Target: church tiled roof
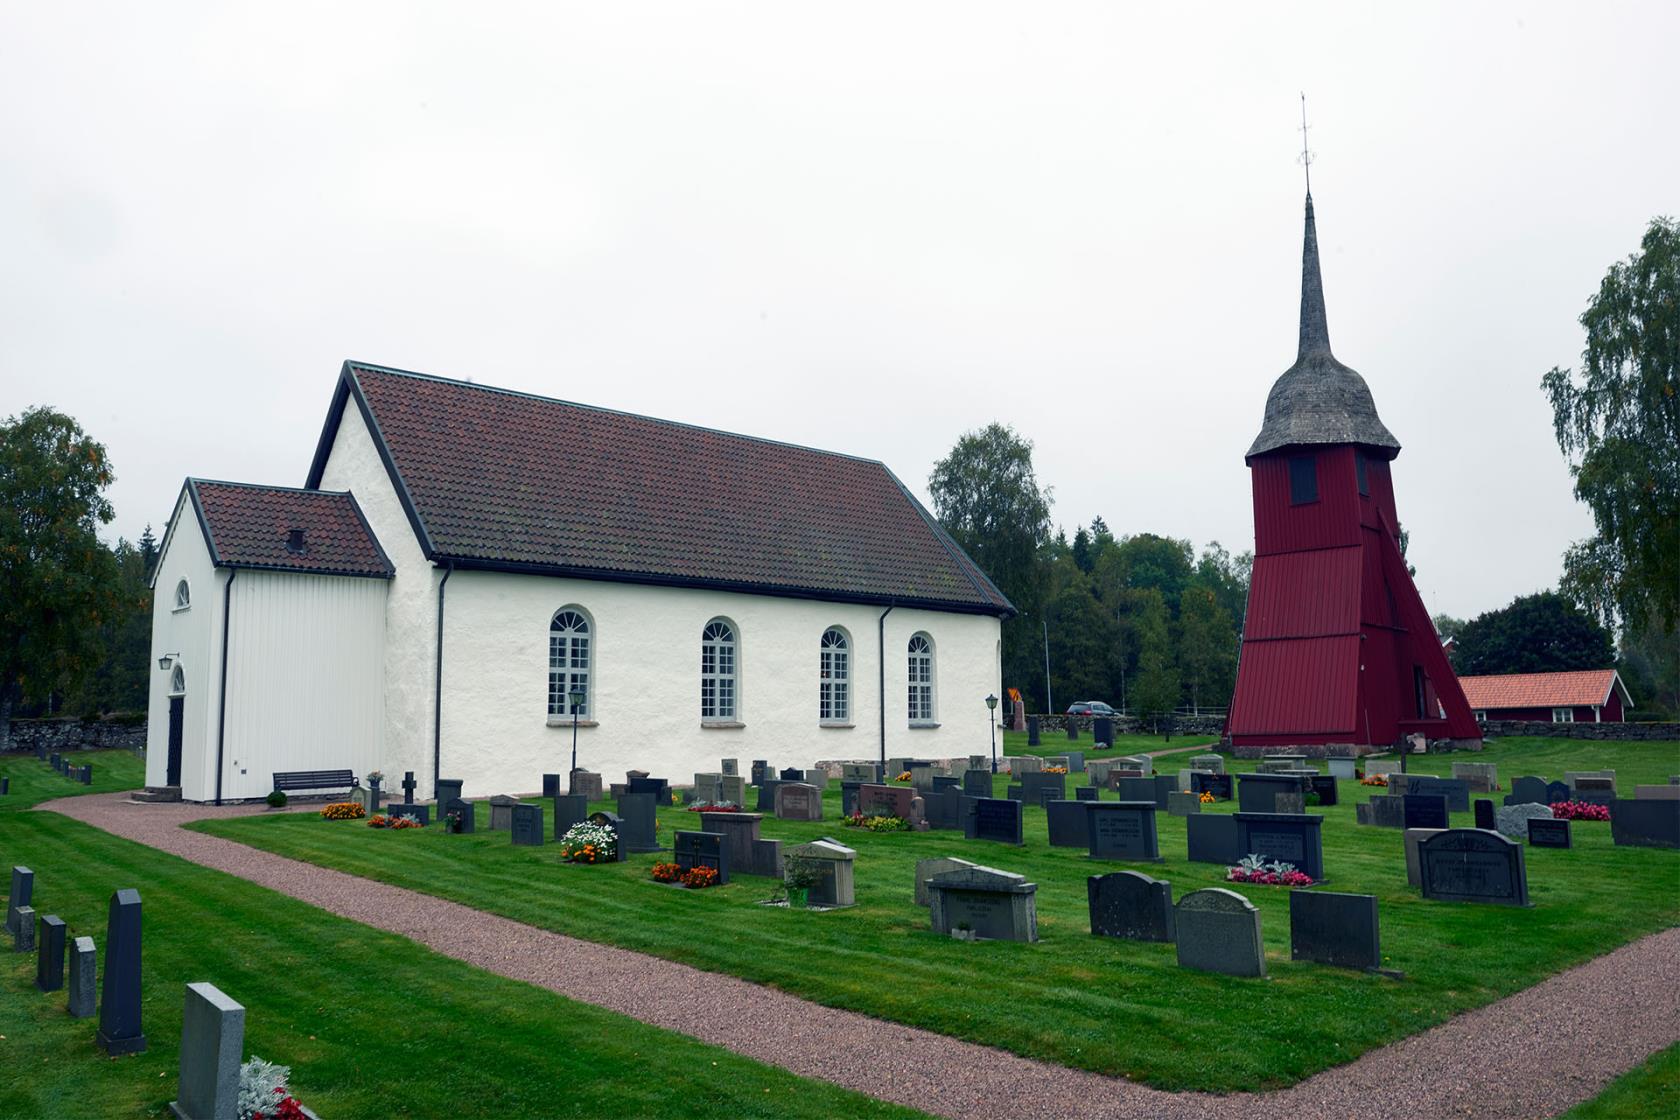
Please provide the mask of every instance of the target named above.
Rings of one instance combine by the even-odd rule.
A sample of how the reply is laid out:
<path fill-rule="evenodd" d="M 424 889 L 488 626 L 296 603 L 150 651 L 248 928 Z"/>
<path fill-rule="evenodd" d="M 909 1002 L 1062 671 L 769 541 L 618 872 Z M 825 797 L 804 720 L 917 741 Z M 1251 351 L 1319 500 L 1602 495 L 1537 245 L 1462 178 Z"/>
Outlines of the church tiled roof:
<path fill-rule="evenodd" d="M 383 578 L 390 578 L 395 571 L 350 494 L 189 479 L 186 485 L 216 566 Z"/>
<path fill-rule="evenodd" d="M 471 567 L 1008 615 L 1014 608 L 888 469 L 877 461 L 431 376 L 347 361 L 310 476 L 311 487 L 320 482 L 342 409 L 355 402 L 369 425 L 426 555 L 436 562 Z"/>

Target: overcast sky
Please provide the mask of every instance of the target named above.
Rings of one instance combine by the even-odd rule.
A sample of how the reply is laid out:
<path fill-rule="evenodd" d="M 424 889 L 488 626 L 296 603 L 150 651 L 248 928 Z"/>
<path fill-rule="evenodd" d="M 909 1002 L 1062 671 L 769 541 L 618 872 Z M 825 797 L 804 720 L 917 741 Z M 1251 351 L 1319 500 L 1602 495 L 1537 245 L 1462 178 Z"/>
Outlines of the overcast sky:
<path fill-rule="evenodd" d="M 925 499 L 928 471 L 963 432 L 1002 419 L 1034 442 L 1037 471 L 1067 532 L 1100 513 L 1112 528 L 1253 547 L 1245 449 L 1259 428 L 1268 386 L 1294 360 L 1302 213 L 1298 92 L 1307 91 L 1330 333 L 1337 356 L 1363 374 L 1403 450 L 1394 468 L 1398 501 L 1426 604 L 1465 617 L 1555 583 L 1564 547 L 1592 530 L 1555 443 L 1539 377 L 1583 349 L 1577 318 L 1610 264 L 1634 251 L 1651 216 L 1680 213 L 1678 4 L 1371 5 L 867 4 L 47 4 L 0 0 L 0 415 L 43 403 L 68 411 L 111 450 L 118 534 L 162 527 L 184 475 L 301 485 L 342 359 L 353 358 L 880 458 Z"/>

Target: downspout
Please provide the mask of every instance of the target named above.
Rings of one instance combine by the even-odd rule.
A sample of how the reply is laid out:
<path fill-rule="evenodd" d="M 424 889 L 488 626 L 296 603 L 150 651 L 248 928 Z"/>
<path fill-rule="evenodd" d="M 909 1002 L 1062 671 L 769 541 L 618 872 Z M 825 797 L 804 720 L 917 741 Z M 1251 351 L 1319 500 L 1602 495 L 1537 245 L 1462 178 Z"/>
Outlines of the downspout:
<path fill-rule="evenodd" d="M 453 561 L 447 561 L 445 573 L 438 586 L 436 621 L 435 677 L 434 692 L 434 744 L 433 791 L 434 797 L 441 773 L 441 689 L 442 683 L 445 589 L 453 570 Z"/>
<path fill-rule="evenodd" d="M 878 656 L 880 708 L 880 761 L 884 766 L 886 759 L 886 713 L 884 627 L 885 619 L 895 608 L 895 604 L 890 604 L 878 619 Z"/>
<path fill-rule="evenodd" d="M 223 786 L 227 681 L 231 592 L 232 584 L 237 575 L 238 568 L 229 568 L 229 577 L 224 586 L 222 649 L 221 655 L 218 710 L 218 735 L 215 804 L 219 806 L 223 803 Z"/>

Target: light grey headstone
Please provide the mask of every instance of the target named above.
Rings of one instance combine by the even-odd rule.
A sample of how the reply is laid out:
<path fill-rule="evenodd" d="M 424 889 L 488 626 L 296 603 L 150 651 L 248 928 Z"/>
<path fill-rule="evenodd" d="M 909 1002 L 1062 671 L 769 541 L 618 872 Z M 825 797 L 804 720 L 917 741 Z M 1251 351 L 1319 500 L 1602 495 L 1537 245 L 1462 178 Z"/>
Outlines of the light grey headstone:
<path fill-rule="evenodd" d="M 1418 856 L 1418 845 L 1424 840 L 1444 830 L 1428 828 L 1413 828 L 1404 830 L 1405 859 L 1408 884 L 1413 887 L 1422 887 L 1421 871 Z"/>
<path fill-rule="evenodd" d="M 17 865 L 12 868 L 10 882 L 5 927 L 6 931 L 16 933 L 18 908 L 31 905 L 34 880 L 34 872 L 28 867 Z"/>
<path fill-rule="evenodd" d="M 1225 762 L 1223 756 L 1216 754 L 1193 755 L 1190 759 L 1191 769 L 1223 774 L 1225 770 Z"/>
<path fill-rule="evenodd" d="M 69 960 L 68 1013 L 74 1018 L 90 1018 L 96 1013 L 96 951 L 93 939 L 87 936 L 74 938 Z"/>
<path fill-rule="evenodd" d="M 1259 910 L 1244 897 L 1224 888 L 1207 888 L 1186 894 L 1175 907 L 1175 924 L 1178 964 L 1182 967 L 1239 976 L 1262 977 L 1266 975 Z"/>
<path fill-rule="evenodd" d="M 1528 829 L 1527 822 L 1530 818 L 1552 819 L 1553 813 L 1549 805 L 1533 803 L 1520 803 L 1511 805 L 1495 807 L 1495 825 L 1498 832 L 1508 838 L 1519 841 L 1526 841 Z"/>
<path fill-rule="evenodd" d="M 1614 788 L 1613 784 L 1617 773 L 1612 769 L 1601 769 L 1592 771 L 1566 771 L 1564 777 L 1565 783 L 1572 788 L 1605 788 L 1601 786 L 1579 787 L 1579 779 L 1586 778 L 1608 778 L 1612 784 L 1610 788 Z"/>
<path fill-rule="evenodd" d="M 36 912 L 31 906 L 19 906 L 16 911 L 16 926 L 13 931 L 14 943 L 14 951 L 19 953 L 34 952 L 36 948 Z"/>
<path fill-rule="evenodd" d="M 177 1100 L 171 1103 L 171 1113 L 180 1120 L 236 1120 L 238 1111 L 239 1073 L 242 1057 L 246 1009 L 208 982 L 186 984 L 180 1057 L 180 1081 Z"/>
<path fill-rule="evenodd" d="M 915 877 L 914 900 L 917 905 L 925 906 L 929 905 L 927 886 L 927 880 L 933 876 L 947 871 L 978 866 L 971 862 L 956 858 L 935 858 L 918 860 L 916 864 Z"/>
<path fill-rule="evenodd" d="M 1042 757 L 1030 756 L 1018 756 L 1012 760 L 1011 773 L 1017 776 L 1024 774 L 1041 772 L 1044 764 Z"/>
<path fill-rule="evenodd" d="M 1354 780 L 1356 775 L 1357 761 L 1350 757 L 1326 758 L 1327 772 L 1333 777 L 1342 780 Z"/>
<path fill-rule="evenodd" d="M 1038 886 L 1020 875 L 982 866 L 974 866 L 939 873 L 928 880 L 931 927 L 936 934 L 946 934 L 967 929 L 977 938 L 1037 942 L 1035 893 Z"/>
<path fill-rule="evenodd" d="M 817 885 L 809 888 L 808 900 L 811 905 L 834 907 L 848 907 L 855 904 L 854 872 L 856 851 L 828 837 L 790 848 L 783 855 L 783 859 L 798 858 L 810 861 L 820 870 L 821 877 Z"/>
<path fill-rule="evenodd" d="M 1680 785 L 1668 784 L 1641 784 L 1635 786 L 1635 800 L 1680 800 Z"/>
<path fill-rule="evenodd" d="M 1168 814 L 1175 817 L 1182 817 L 1201 813 L 1201 807 L 1200 796 L 1196 793 L 1177 791 L 1168 794 Z"/>

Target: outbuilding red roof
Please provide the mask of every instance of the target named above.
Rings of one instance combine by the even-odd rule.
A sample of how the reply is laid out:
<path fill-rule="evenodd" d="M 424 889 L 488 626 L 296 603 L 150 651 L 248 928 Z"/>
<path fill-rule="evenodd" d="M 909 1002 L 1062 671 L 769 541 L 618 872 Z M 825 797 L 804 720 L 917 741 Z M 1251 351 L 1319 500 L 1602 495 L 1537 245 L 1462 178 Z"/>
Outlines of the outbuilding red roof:
<path fill-rule="evenodd" d="M 1009 615 L 1013 606 L 885 466 L 878 461 L 437 377 L 347 361 L 308 482 L 318 486 L 344 407 L 360 407 L 428 559 L 453 565 Z"/>
<path fill-rule="evenodd" d="M 1483 711 L 1495 709 L 1600 706 L 1606 703 L 1613 687 L 1621 687 L 1626 701 L 1626 690 L 1614 669 L 1497 675 L 1461 676 L 1459 680 L 1472 709 Z"/>
<path fill-rule="evenodd" d="M 189 479 L 186 485 L 216 566 L 383 578 L 390 578 L 395 572 L 351 494 Z"/>

